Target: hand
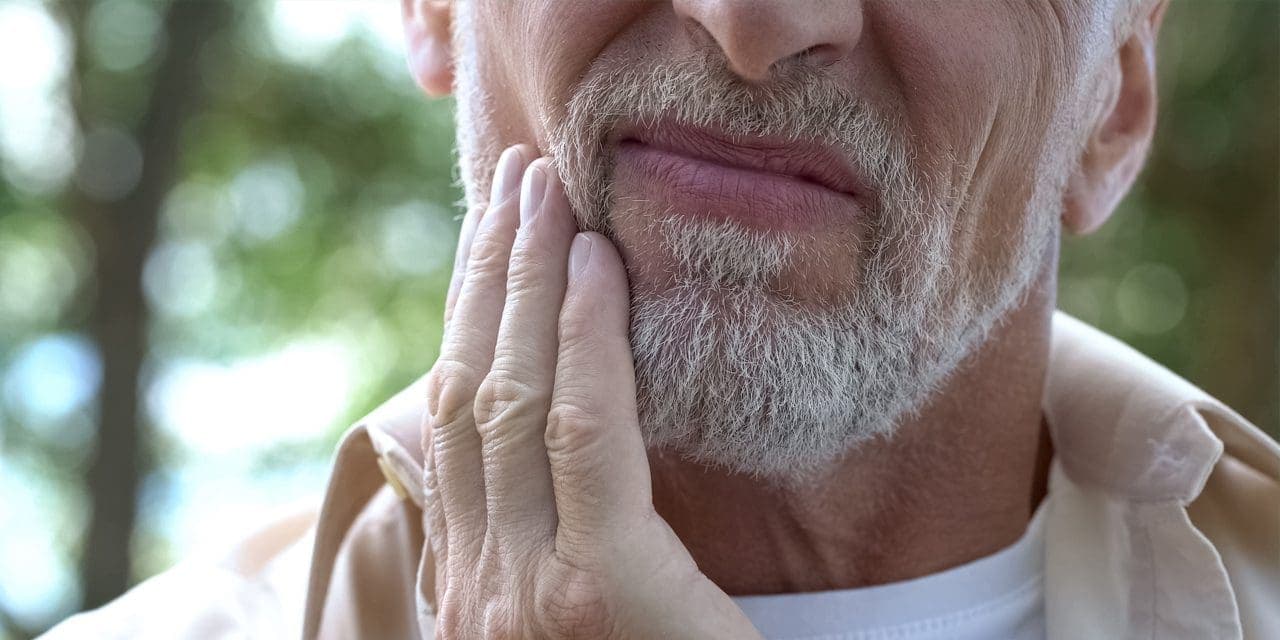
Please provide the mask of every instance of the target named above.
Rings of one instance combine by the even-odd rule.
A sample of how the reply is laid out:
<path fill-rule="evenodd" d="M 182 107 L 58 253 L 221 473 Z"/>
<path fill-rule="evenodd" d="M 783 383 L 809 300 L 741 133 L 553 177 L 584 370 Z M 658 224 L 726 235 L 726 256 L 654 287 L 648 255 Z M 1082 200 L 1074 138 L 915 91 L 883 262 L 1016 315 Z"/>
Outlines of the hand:
<path fill-rule="evenodd" d="M 604 236 L 579 232 L 555 170 L 528 146 L 510 148 L 499 161 L 489 210 L 469 212 L 464 225 L 455 277 L 446 305 L 446 336 L 428 385 L 428 424 L 424 432 L 428 541 L 435 560 L 436 638 L 751 638 L 759 635 L 727 595 L 701 574 L 679 539 L 653 508 L 648 464 L 636 417 L 634 373 L 628 337 L 629 303 L 626 275 L 617 251 Z"/>

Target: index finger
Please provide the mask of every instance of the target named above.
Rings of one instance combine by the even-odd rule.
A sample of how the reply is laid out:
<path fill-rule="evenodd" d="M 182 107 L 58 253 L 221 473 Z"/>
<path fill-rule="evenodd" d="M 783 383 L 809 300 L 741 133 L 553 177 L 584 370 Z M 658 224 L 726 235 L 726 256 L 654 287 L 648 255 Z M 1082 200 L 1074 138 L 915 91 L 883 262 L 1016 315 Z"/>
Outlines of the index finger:
<path fill-rule="evenodd" d="M 446 329 L 451 321 L 453 312 L 462 283 L 465 277 L 466 263 L 478 223 L 485 210 L 485 206 L 473 205 L 464 216 L 460 231 L 450 282 L 445 301 L 444 322 Z"/>

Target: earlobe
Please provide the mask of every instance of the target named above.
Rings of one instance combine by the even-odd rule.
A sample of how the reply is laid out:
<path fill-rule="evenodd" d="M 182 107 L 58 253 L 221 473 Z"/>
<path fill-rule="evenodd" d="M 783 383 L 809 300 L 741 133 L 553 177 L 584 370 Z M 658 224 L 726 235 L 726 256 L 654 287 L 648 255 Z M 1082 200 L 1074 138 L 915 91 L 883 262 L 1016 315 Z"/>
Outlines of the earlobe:
<path fill-rule="evenodd" d="M 1160 1 L 1152 10 L 1135 24 L 1132 31 L 1116 52 L 1114 58 L 1102 72 L 1099 95 L 1100 109 L 1095 119 L 1093 128 L 1085 144 L 1079 166 L 1067 185 L 1062 216 L 1063 226 L 1072 233 L 1088 233 L 1099 227 L 1111 216 L 1119 202 L 1132 186 L 1142 168 L 1154 134 L 1157 106 L 1155 55 L 1156 37 L 1166 4 Z"/>
<path fill-rule="evenodd" d="M 430 96 L 442 96 L 451 93 L 454 79 L 454 72 L 451 29 L 452 25 L 452 8 L 450 0 L 402 0 L 402 11 L 409 69 L 416 82 Z"/>

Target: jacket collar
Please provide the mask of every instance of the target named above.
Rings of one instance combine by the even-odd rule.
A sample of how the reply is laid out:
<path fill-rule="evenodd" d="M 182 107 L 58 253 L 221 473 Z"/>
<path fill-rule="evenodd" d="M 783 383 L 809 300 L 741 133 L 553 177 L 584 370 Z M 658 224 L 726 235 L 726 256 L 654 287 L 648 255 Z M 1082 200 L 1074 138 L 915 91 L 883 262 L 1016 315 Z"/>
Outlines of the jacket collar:
<path fill-rule="evenodd" d="M 1198 496 L 1226 446 L 1229 454 L 1270 475 L 1280 475 L 1280 447 L 1237 413 L 1193 385 L 1119 341 L 1059 311 L 1054 318 L 1051 357 L 1043 404 L 1050 428 L 1056 457 L 1067 475 L 1076 482 L 1099 489 L 1116 498 L 1141 502 L 1172 500 L 1186 506 Z"/>

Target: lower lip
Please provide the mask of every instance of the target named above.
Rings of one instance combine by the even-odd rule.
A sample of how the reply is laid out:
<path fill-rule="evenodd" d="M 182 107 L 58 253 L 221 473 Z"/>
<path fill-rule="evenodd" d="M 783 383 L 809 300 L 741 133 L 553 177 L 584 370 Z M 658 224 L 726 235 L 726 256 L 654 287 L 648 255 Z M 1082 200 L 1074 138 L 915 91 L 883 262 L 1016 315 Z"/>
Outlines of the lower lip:
<path fill-rule="evenodd" d="M 722 164 L 656 148 L 640 142 L 626 141 L 619 144 L 614 174 L 615 188 L 619 194 L 635 189 L 644 200 L 663 205 L 676 215 L 734 221 L 751 228 L 782 231 L 807 231 L 851 224 L 861 215 L 861 207 L 853 196 L 797 177 Z"/>

